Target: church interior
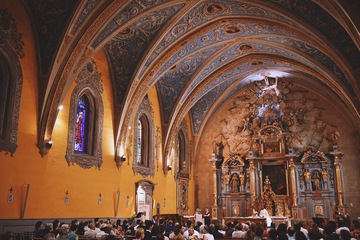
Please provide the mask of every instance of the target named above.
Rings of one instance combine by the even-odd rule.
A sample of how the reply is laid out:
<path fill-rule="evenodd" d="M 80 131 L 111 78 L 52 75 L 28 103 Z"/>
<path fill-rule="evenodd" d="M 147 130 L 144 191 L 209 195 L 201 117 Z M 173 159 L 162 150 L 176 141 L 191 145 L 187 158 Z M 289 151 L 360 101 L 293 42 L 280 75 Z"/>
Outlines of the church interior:
<path fill-rule="evenodd" d="M 197 209 L 210 208 L 212 219 L 221 220 L 256 216 L 265 207 L 273 219 L 295 221 L 319 218 L 334 220 L 338 213 L 348 214 L 353 219 L 360 217 L 360 33 L 360 2 L 353 0 L 251 0 L 104 0 L 29 0 L 4 0 L 0 5 L 0 231 L 16 231 L 29 222 L 41 219 L 131 218 L 138 212 L 145 212 L 148 219 L 157 214 L 193 215 Z"/>

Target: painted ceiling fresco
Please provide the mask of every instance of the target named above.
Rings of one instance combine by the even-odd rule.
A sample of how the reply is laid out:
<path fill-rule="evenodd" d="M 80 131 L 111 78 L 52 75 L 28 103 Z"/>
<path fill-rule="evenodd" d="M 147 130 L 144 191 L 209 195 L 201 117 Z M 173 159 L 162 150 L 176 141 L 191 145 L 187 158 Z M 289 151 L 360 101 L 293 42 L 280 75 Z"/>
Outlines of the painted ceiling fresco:
<path fill-rule="evenodd" d="M 204 122 L 225 102 L 252 82 L 261 80 L 265 77 L 279 77 L 300 82 L 316 91 L 324 89 L 343 101 L 352 103 L 356 109 L 359 105 L 359 91 L 355 72 L 360 66 L 360 51 L 342 24 L 320 5 L 321 1 L 301 0 L 278 0 L 262 1 L 228 0 L 224 1 L 212 0 L 187 1 L 183 0 L 156 0 L 108 1 L 90 0 L 86 1 L 42 0 L 25 1 L 36 26 L 38 41 L 45 48 L 40 50 L 39 57 L 44 73 L 48 69 L 56 54 L 55 47 L 61 43 L 61 34 L 67 32 L 75 37 L 96 22 L 97 31 L 88 41 L 88 48 L 94 52 L 102 50 L 106 53 L 109 62 L 116 105 L 122 108 L 120 115 L 130 116 L 133 106 L 139 105 L 148 88 L 155 86 L 158 94 L 164 125 L 168 132 L 189 113 L 192 120 L 194 134 L 198 134 L 204 126 Z M 69 22 L 69 27 L 59 24 L 59 22 Z"/>

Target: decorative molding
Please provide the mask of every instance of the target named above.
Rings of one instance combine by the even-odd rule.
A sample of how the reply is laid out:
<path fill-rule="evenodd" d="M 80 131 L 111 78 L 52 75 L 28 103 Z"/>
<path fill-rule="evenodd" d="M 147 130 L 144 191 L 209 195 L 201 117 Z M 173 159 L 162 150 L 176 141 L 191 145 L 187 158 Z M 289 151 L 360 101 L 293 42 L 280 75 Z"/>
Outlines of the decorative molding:
<path fill-rule="evenodd" d="M 12 83 L 7 90 L 8 92 L 8 98 L 5 102 L 7 111 L 3 110 L 5 114 L 2 125 L 3 131 L 0 140 L 0 152 L 5 151 L 6 154 L 9 153 L 13 156 L 18 146 L 18 126 L 20 106 L 23 78 L 20 62 L 18 58 L 22 58 L 25 56 L 23 49 L 22 35 L 17 32 L 17 27 L 15 21 L 7 10 L 0 9 L 0 64 L 2 67 L 4 80 Z"/>
<path fill-rule="evenodd" d="M 69 119 L 68 141 L 66 155 L 66 159 L 69 165 L 76 163 L 81 167 L 87 169 L 93 167 L 100 169 L 102 162 L 102 141 L 104 112 L 101 94 L 103 92 L 103 88 L 101 79 L 101 75 L 97 69 L 95 61 L 91 60 L 83 69 L 75 81 L 77 85 L 74 90 L 71 97 Z M 91 146 L 90 153 L 86 154 L 82 153 L 78 154 L 74 152 L 74 147 L 75 127 L 77 107 L 77 100 L 84 94 L 89 98 L 90 106 L 89 134 L 88 145 Z"/>
<path fill-rule="evenodd" d="M 180 153 L 180 148 L 179 150 L 180 145 L 178 136 L 176 139 L 175 156 L 175 172 L 174 176 L 175 180 L 178 179 L 189 179 L 190 177 L 190 171 L 191 163 L 190 159 L 191 159 L 189 139 L 187 125 L 185 120 L 183 120 L 178 131 L 178 135 L 180 132 L 180 130 L 183 134 L 184 138 L 184 145 L 183 147 L 185 148 L 183 152 L 186 154 L 184 158 L 185 158 L 186 163 L 185 165 L 185 169 L 180 169 L 180 158 L 179 160 Z M 165 173 L 166 173 L 166 168 L 164 169 Z M 166 165 L 165 163 L 164 166 Z"/>
<path fill-rule="evenodd" d="M 0 9 L 0 46 L 6 49 L 7 49 L 8 52 L 13 54 L 18 57 L 21 58 L 25 57 L 25 54 L 23 50 L 23 46 L 24 44 L 22 40 L 22 36 L 21 33 L 17 32 L 17 26 L 15 21 L 8 11 L 5 9 Z"/>
<path fill-rule="evenodd" d="M 150 101 L 146 95 L 143 100 L 139 107 L 134 123 L 134 150 L 133 165 L 132 167 L 134 174 L 139 174 L 144 177 L 151 176 L 153 177 L 155 174 L 154 155 L 156 150 L 154 149 L 155 133 L 155 125 L 153 119 L 154 114 L 151 105 Z M 137 121 L 142 117 L 140 116 L 145 115 L 148 121 L 149 127 L 149 139 L 148 137 L 149 142 L 147 142 L 147 147 L 149 151 L 148 160 L 148 167 L 137 163 L 136 157 L 138 153 L 137 148 L 137 140 L 138 142 L 137 135 L 138 137 Z"/>
<path fill-rule="evenodd" d="M 177 213 L 181 215 L 187 215 L 188 213 L 189 206 L 188 205 L 188 198 L 189 180 L 183 179 L 179 179 L 177 182 Z"/>

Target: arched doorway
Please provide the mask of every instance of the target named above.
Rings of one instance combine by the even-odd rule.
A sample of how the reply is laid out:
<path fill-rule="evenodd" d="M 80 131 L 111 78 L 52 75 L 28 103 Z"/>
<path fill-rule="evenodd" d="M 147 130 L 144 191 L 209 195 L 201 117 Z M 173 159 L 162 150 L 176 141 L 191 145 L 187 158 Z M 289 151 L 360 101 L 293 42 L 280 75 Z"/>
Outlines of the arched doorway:
<path fill-rule="evenodd" d="M 145 213 L 145 217 L 148 221 L 148 219 L 152 219 L 153 199 L 153 193 L 155 185 L 151 181 L 142 180 L 136 183 L 136 212 L 141 212 Z"/>

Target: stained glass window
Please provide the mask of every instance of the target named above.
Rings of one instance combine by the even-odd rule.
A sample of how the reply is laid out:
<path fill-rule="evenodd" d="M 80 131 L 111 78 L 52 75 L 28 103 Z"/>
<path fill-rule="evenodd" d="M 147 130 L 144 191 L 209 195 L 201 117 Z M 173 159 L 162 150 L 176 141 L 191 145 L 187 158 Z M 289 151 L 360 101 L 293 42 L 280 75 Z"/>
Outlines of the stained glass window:
<path fill-rule="evenodd" d="M 74 149 L 76 152 L 87 153 L 87 141 L 88 131 L 87 126 L 89 115 L 89 102 L 86 96 L 84 95 L 78 99 L 77 110 L 75 126 L 75 134 Z"/>
<path fill-rule="evenodd" d="M 141 149 L 142 141 L 142 127 L 141 120 L 138 120 L 137 129 L 137 157 L 136 155 L 137 159 L 137 163 L 140 164 L 141 164 L 141 157 L 142 153 Z"/>
<path fill-rule="evenodd" d="M 186 149 L 185 138 L 184 134 L 182 130 L 180 130 L 178 134 L 178 145 L 179 157 L 178 155 L 179 161 L 179 171 L 186 170 L 187 165 L 186 162 Z"/>

